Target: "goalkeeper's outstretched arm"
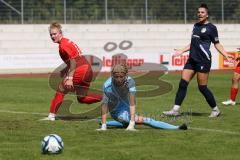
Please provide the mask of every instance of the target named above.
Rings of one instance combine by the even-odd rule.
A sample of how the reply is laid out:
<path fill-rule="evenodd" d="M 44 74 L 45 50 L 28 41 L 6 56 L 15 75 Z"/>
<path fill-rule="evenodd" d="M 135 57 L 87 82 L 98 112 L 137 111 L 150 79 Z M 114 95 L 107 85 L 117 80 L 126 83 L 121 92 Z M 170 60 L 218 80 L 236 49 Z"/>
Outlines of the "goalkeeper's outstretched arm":
<path fill-rule="evenodd" d="M 107 121 L 107 116 L 108 108 L 107 104 L 102 104 L 101 109 L 101 122 L 102 120 L 101 124 L 102 124 L 100 129 L 96 129 L 99 130 L 107 130 L 106 119 Z"/>

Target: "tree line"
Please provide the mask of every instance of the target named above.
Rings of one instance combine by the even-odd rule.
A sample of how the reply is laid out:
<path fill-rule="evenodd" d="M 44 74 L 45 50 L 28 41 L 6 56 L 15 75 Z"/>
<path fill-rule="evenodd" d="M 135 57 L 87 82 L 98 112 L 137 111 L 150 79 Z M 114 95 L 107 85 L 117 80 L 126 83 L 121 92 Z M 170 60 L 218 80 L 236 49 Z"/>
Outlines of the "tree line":
<path fill-rule="evenodd" d="M 107 19 L 108 23 L 146 23 L 147 20 L 150 23 L 184 23 L 184 18 L 189 22 L 196 20 L 196 8 L 202 3 L 206 3 L 209 7 L 212 20 L 221 23 L 222 17 L 227 22 L 239 23 L 240 11 L 240 0 L 224 0 L 223 11 L 222 8 L 222 1 L 220 0 L 181 0 L 174 1 L 164 0 L 65 0 L 65 8 L 64 5 L 64 0 L 24 0 L 23 3 L 24 23 L 36 24 L 41 23 L 48 23 L 55 20 L 63 22 L 64 16 L 66 17 L 68 23 L 105 23 Z M 0 2 L 0 23 L 20 23 L 21 15 L 8 7 L 8 6 Z M 21 12 L 21 0 L 4 0 L 17 10 Z M 186 5 L 183 3 L 186 2 Z"/>

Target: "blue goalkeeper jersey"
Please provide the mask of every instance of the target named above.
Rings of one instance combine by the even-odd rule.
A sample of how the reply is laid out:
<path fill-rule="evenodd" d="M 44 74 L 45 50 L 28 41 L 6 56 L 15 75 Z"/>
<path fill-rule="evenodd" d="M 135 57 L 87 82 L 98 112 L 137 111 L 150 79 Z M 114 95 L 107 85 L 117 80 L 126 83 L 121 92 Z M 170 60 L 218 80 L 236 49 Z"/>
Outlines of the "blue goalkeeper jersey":
<path fill-rule="evenodd" d="M 202 63 L 207 63 L 211 62 L 211 55 L 210 48 L 211 42 L 215 44 L 215 43 L 219 43 L 218 32 L 216 26 L 211 23 L 204 24 L 196 23 L 193 28 L 191 42 L 190 49 L 190 53 L 189 57 L 193 59 L 194 61 Z"/>
<path fill-rule="evenodd" d="M 102 103 L 108 105 L 109 111 L 111 114 L 118 113 L 124 111 L 128 111 L 128 113 L 130 109 L 129 105 L 130 106 L 129 94 L 134 94 L 134 96 L 136 92 L 135 81 L 129 75 L 124 85 L 124 87 L 118 87 L 114 85 L 112 81 L 112 77 L 108 78 L 106 82 L 104 83 L 103 88 L 103 96 Z"/>

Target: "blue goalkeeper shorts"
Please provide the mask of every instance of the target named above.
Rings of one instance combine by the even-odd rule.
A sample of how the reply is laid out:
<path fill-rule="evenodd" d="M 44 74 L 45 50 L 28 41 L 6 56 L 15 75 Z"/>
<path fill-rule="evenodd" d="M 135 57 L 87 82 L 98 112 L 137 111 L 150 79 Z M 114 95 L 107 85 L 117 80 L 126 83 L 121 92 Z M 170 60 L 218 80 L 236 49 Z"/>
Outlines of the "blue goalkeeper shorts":
<path fill-rule="evenodd" d="M 111 113 L 112 118 L 117 121 L 124 124 L 128 124 L 130 120 L 130 113 L 127 111 L 119 111 L 121 112 L 117 112 Z"/>
<path fill-rule="evenodd" d="M 129 124 L 129 123 L 131 119 L 130 112 L 125 110 L 123 110 L 123 111 L 111 113 L 111 117 L 115 120 L 123 124 Z M 139 120 L 138 119 L 138 115 L 136 113 L 135 115 L 135 121 Z"/>

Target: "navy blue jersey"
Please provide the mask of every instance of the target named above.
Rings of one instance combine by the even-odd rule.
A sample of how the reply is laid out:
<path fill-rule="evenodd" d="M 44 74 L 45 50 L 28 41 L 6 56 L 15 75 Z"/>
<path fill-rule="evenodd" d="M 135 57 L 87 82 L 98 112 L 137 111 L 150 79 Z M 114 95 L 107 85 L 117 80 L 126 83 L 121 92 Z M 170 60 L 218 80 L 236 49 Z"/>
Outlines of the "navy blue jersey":
<path fill-rule="evenodd" d="M 201 63 L 211 63 L 211 55 L 210 48 L 211 42 L 215 44 L 215 43 L 219 43 L 218 32 L 216 26 L 211 23 L 204 24 L 196 23 L 193 28 L 191 41 L 190 50 L 190 58 L 191 58 L 195 61 Z"/>

